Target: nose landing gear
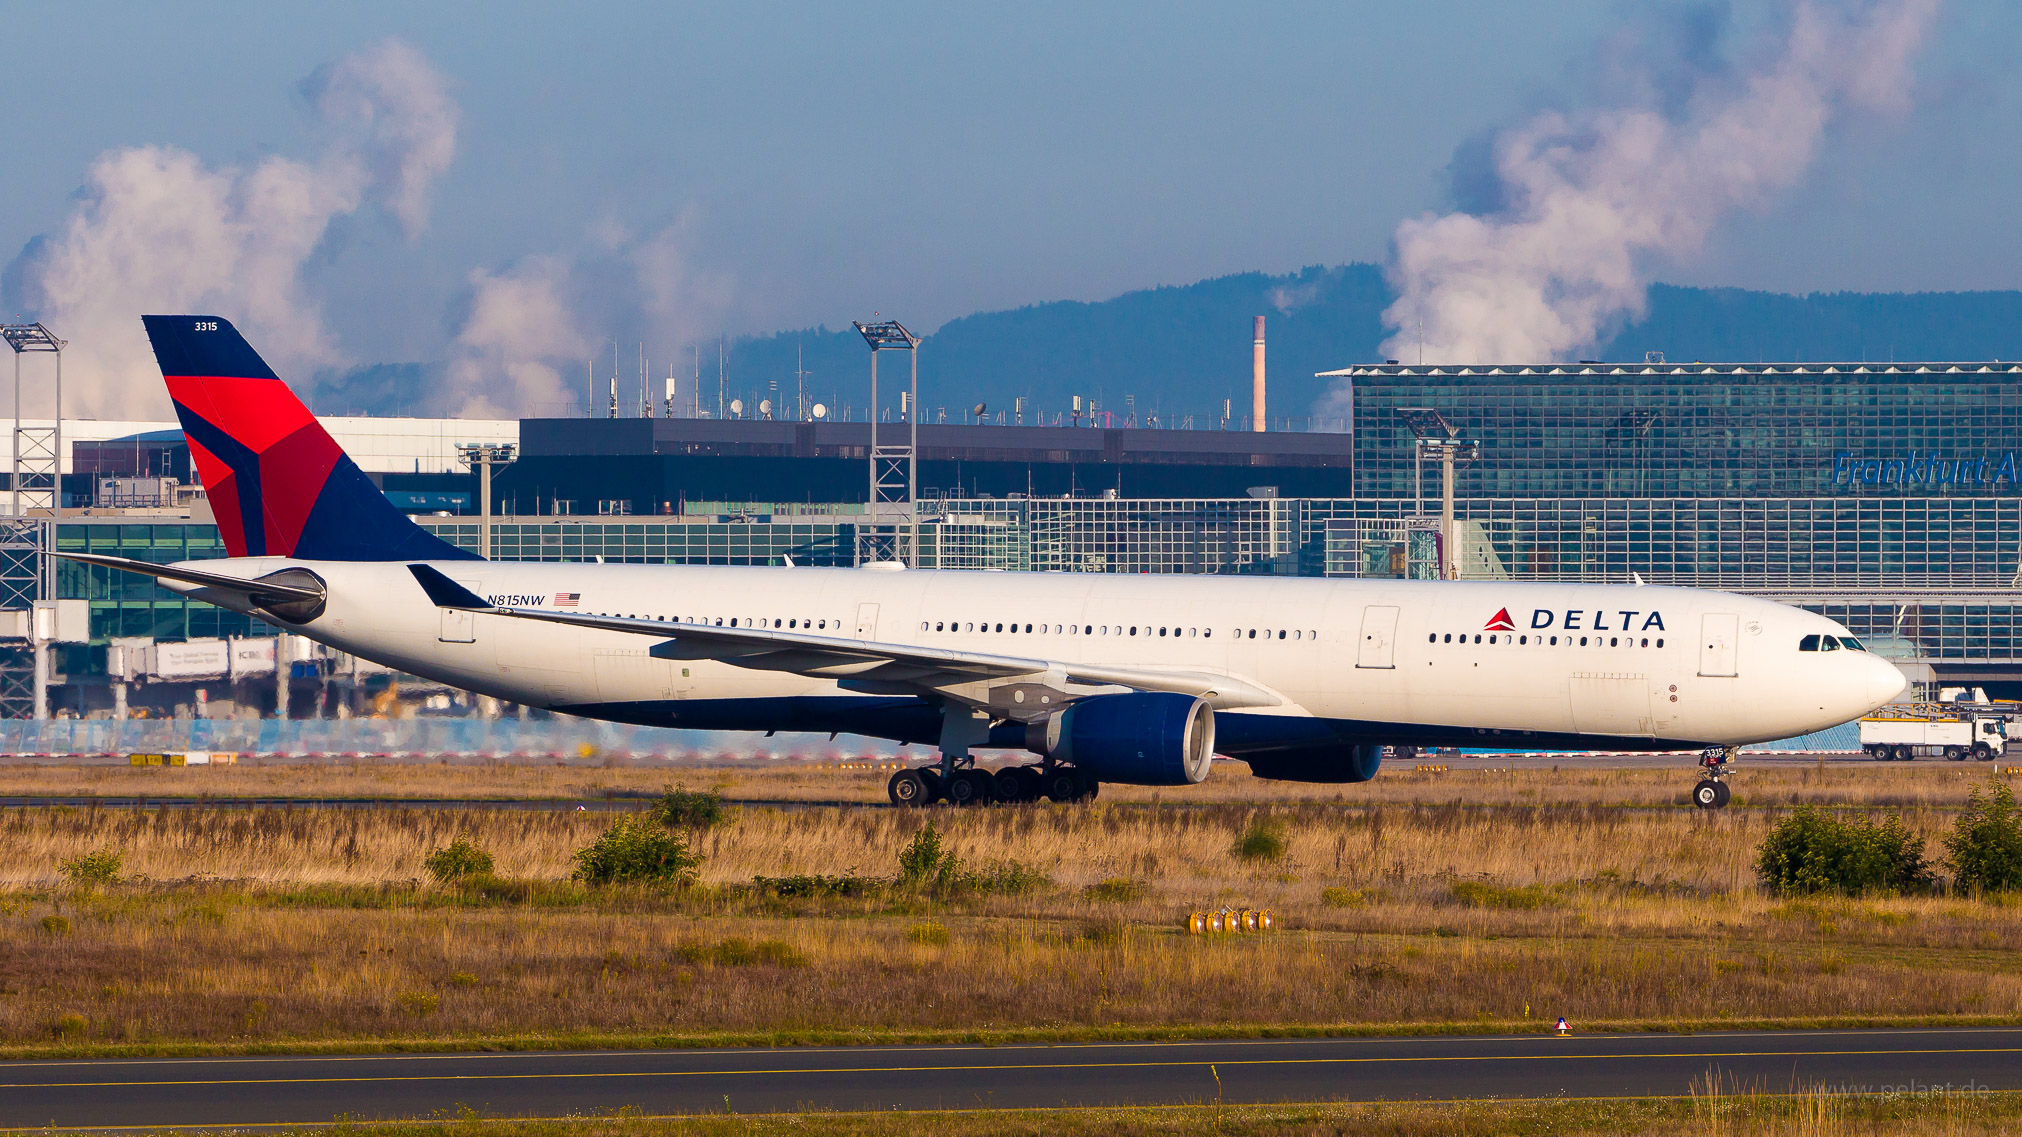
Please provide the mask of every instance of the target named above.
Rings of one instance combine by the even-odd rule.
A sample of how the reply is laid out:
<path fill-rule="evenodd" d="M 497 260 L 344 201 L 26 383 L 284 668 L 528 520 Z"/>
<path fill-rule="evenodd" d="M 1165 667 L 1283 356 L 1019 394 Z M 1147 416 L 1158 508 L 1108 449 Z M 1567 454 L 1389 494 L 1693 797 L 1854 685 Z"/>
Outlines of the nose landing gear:
<path fill-rule="evenodd" d="M 1693 804 L 1702 809 L 1718 809 L 1728 804 L 1731 797 L 1731 789 L 1724 780 L 1729 765 L 1738 752 L 1738 748 L 1730 746 L 1707 747 L 1702 753 L 1699 764 L 1705 771 L 1704 777 L 1693 787 L 1691 798 Z"/>

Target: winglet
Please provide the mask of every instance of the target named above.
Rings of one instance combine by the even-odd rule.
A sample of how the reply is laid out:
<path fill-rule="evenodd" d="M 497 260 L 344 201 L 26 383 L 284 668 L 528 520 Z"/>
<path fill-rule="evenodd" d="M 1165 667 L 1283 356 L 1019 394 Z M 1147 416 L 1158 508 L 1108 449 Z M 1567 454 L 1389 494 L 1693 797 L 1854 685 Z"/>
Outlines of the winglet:
<path fill-rule="evenodd" d="M 432 603 L 443 608 L 489 611 L 496 607 L 426 564 L 410 564 L 409 569 Z"/>

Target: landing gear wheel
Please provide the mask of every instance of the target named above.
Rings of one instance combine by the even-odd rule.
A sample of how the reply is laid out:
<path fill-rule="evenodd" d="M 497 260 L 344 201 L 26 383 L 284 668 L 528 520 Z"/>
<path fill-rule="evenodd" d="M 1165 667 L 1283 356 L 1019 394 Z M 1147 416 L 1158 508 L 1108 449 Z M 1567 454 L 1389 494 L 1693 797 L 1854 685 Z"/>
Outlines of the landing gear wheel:
<path fill-rule="evenodd" d="M 1092 799 L 1096 791 L 1096 783 L 1091 779 L 1085 779 L 1079 771 L 1066 768 L 1058 768 L 1044 775 L 1044 795 L 1055 803 L 1069 803 Z"/>
<path fill-rule="evenodd" d="M 928 798 L 920 804 L 928 804 L 946 800 L 945 780 L 939 770 L 933 767 L 922 767 L 914 771 L 923 779 L 928 791 Z"/>
<path fill-rule="evenodd" d="M 933 799 L 932 791 L 919 771 L 912 769 L 902 769 L 894 774 L 888 784 L 888 795 L 893 805 L 904 807 L 919 807 L 930 803 Z"/>
<path fill-rule="evenodd" d="M 969 769 L 956 772 L 946 780 L 946 798 L 952 805 L 963 806 L 988 804 L 992 799 L 991 791 L 994 775 L 985 770 Z"/>
<path fill-rule="evenodd" d="M 1727 797 L 1724 785 L 1720 782 L 1712 779 L 1703 779 L 1695 785 L 1692 792 L 1692 803 L 1702 809 L 1716 809 L 1725 804 Z"/>
<path fill-rule="evenodd" d="M 1056 769 L 1042 773 L 1042 790 L 1045 797 L 1056 803 L 1067 803 L 1078 799 L 1080 787 L 1079 777 L 1074 771 L 1066 769 Z"/>
<path fill-rule="evenodd" d="M 1026 793 L 1027 785 L 1022 773 L 1022 767 L 1007 766 L 996 773 L 993 779 L 993 794 L 996 800 L 1015 803 L 1029 800 Z"/>
<path fill-rule="evenodd" d="M 1728 805 L 1731 799 L 1731 787 L 1727 782 L 1716 782 L 1718 798 L 1714 808 L 1723 808 Z"/>
<path fill-rule="evenodd" d="M 1973 758 L 1978 761 L 1991 761 L 1994 756 L 1991 746 L 1983 741 L 1973 743 L 1971 751 Z"/>
<path fill-rule="evenodd" d="M 1021 784 L 1021 795 L 1018 800 L 1024 802 L 1038 802 L 1044 794 L 1044 779 L 1042 771 L 1036 766 L 1027 765 L 1015 767 Z"/>

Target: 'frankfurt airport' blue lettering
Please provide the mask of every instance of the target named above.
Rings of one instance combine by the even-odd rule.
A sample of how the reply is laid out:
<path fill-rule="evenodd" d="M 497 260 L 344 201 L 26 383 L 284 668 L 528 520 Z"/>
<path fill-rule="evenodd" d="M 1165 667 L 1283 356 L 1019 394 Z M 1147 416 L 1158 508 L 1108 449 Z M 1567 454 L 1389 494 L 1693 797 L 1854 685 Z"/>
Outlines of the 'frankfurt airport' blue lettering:
<path fill-rule="evenodd" d="M 2022 487 L 2022 469 L 2015 452 L 2003 453 L 1997 462 L 1990 457 L 1958 458 L 1929 453 L 1921 455 L 1913 450 L 1898 458 L 1863 458 L 1849 452 L 1839 452 L 1834 457 L 1832 485 L 1982 485 L 2005 484 Z"/>

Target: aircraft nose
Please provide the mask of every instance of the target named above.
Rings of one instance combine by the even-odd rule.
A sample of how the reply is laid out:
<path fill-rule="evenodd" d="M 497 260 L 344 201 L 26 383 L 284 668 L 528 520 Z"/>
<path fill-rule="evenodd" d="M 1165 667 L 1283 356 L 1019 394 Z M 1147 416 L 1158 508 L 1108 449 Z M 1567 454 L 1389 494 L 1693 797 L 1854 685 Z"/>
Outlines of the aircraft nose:
<path fill-rule="evenodd" d="M 1902 671 L 1889 661 L 1871 655 L 1866 662 L 1868 668 L 1867 691 L 1870 708 L 1879 707 L 1896 699 L 1908 687 L 1908 680 Z"/>

